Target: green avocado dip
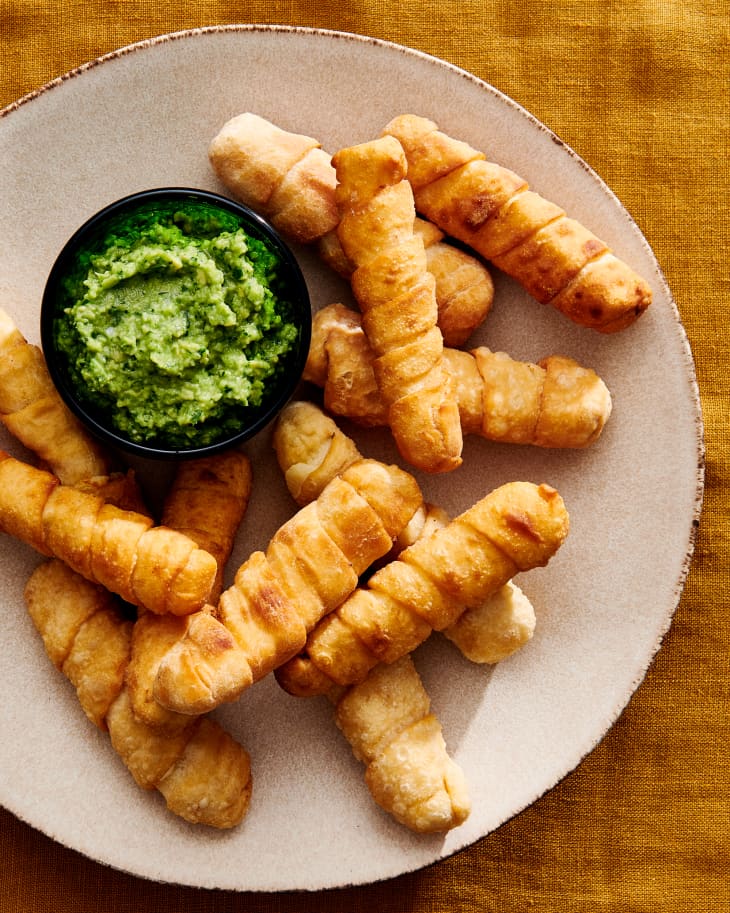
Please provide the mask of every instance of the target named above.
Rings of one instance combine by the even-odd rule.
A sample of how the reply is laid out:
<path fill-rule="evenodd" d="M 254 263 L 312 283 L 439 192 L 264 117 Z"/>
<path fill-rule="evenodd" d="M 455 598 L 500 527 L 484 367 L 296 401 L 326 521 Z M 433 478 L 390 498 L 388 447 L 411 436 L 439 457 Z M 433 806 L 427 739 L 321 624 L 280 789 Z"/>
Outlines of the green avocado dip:
<path fill-rule="evenodd" d="M 193 199 L 167 203 L 157 200 L 116 218 L 94 242 L 78 252 L 62 286 L 62 304 L 54 325 L 55 347 L 68 360 L 67 368 L 79 398 L 111 420 L 115 428 L 131 441 L 173 448 L 207 446 L 236 433 L 249 414 L 265 400 L 268 385 L 274 385 L 300 335 L 280 277 L 280 256 L 268 243 L 245 232 L 236 214 Z"/>

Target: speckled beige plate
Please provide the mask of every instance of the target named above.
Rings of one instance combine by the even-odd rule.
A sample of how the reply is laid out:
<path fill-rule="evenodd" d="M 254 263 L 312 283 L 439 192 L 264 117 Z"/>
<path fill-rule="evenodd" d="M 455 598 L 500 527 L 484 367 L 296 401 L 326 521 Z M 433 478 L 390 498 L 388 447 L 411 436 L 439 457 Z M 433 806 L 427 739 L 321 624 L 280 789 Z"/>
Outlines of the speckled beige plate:
<path fill-rule="evenodd" d="M 250 813 L 238 830 L 222 833 L 193 828 L 168 814 L 159 796 L 138 790 L 103 735 L 88 725 L 67 682 L 52 668 L 24 610 L 21 590 L 38 556 L 5 536 L 0 538 L 2 631 L 0 732 L 0 801 L 20 817 L 62 843 L 106 864 L 152 879 L 199 886 L 247 890 L 314 889 L 375 881 L 421 867 L 472 843 L 533 802 L 579 763 L 609 729 L 643 676 L 672 618 L 685 578 L 702 491 L 702 431 L 692 359 L 675 306 L 649 246 L 616 198 L 582 161 L 525 111 L 482 81 L 439 60 L 374 39 L 301 29 L 241 26 L 187 32 L 134 45 L 68 75 L 3 111 L 0 122 L 0 300 L 31 339 L 38 340 L 39 299 L 49 267 L 69 233 L 102 205 L 131 192 L 165 184 L 220 189 L 207 166 L 207 143 L 229 117 L 250 109 L 292 130 L 318 136 L 328 150 L 372 138 L 398 112 L 423 113 L 527 178 L 533 186 L 584 222 L 652 282 L 655 302 L 634 328 L 610 338 L 580 329 L 498 276 L 496 305 L 476 340 L 531 361 L 558 350 L 596 368 L 614 393 L 614 413 L 600 441 L 587 452 L 548 452 L 468 440 L 463 468 L 451 476 L 422 480 L 428 496 L 456 513 L 498 484 L 518 478 L 550 482 L 562 492 L 573 520 L 569 540 L 550 566 L 519 578 L 538 610 L 538 631 L 527 649 L 493 670 L 475 667 L 435 636 L 415 655 L 449 744 L 472 786 L 473 812 L 466 824 L 444 837 L 417 837 L 393 822 L 371 802 L 358 764 L 332 723 L 326 702 L 290 699 L 268 678 L 218 715 L 251 751 L 256 786 Z M 291 510 L 265 432 L 248 448 L 255 465 L 255 494 L 234 555 L 234 567 L 265 542 Z M 349 298 L 348 288 L 302 252 L 315 306 Z M 387 438 L 362 434 L 359 444 L 370 455 L 396 459 Z M 0 446 L 22 452 L 5 436 Z"/>

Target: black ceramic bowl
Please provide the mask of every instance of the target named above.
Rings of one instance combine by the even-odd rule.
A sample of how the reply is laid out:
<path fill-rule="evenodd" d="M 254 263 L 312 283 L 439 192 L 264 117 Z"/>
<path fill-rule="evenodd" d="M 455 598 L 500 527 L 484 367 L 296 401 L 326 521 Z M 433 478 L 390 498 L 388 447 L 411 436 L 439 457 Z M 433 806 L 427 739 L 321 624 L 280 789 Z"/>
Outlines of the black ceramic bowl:
<path fill-rule="evenodd" d="M 134 194 L 110 204 L 82 225 L 64 246 L 50 272 L 43 297 L 41 315 L 41 341 L 50 373 L 64 402 L 86 427 L 102 441 L 138 456 L 161 459 L 197 457 L 214 453 L 251 438 L 268 424 L 285 405 L 301 379 L 311 339 L 311 307 L 305 279 L 291 250 L 266 220 L 244 206 L 213 193 L 185 188 L 163 188 Z M 151 419 L 148 404 L 135 406 L 136 391 L 142 390 L 147 356 L 137 354 L 137 337 L 125 330 L 126 355 L 115 350 L 116 362 L 125 372 L 123 383 L 134 395 L 90 391 L 80 365 L 88 372 L 88 338 L 82 338 L 76 324 L 70 327 L 65 311 L 85 291 L 84 276 L 92 275 L 97 267 L 90 257 L 106 247 L 111 231 L 129 238 L 129 225 L 145 224 L 145 220 L 167 219 L 170 214 L 184 227 L 204 216 L 204 229 L 212 235 L 216 226 L 230 233 L 232 224 L 242 229 L 253 242 L 249 248 L 270 251 L 277 265 L 266 272 L 276 311 L 287 328 L 287 351 L 278 351 L 269 361 L 275 365 L 270 376 L 258 380 L 260 402 L 228 405 L 218 416 L 207 414 L 198 424 L 190 418 L 191 410 L 215 397 L 192 395 L 186 378 L 185 394 L 187 416 L 178 432 L 176 406 Z M 224 357 L 201 345 L 198 334 L 194 358 L 207 365 L 216 381 L 205 378 L 206 392 L 226 372 L 227 390 L 238 384 L 230 363 L 233 351 L 248 351 L 237 337 L 231 337 L 224 369 L 218 364 Z M 209 283 L 194 265 L 188 269 L 185 303 L 174 302 L 184 326 L 196 319 L 203 309 L 190 295 L 205 294 Z M 175 268 L 161 266 L 155 273 L 154 263 L 144 276 L 136 278 L 132 296 L 151 296 L 159 293 L 159 280 L 150 281 L 150 276 L 175 275 Z M 117 333 L 118 301 L 104 309 L 93 345 Z M 167 401 L 178 396 L 174 390 L 175 371 L 167 367 L 167 376 L 156 376 L 156 362 L 149 372 L 149 389 L 164 390 Z M 269 327 L 263 331 L 268 349 L 259 342 L 245 364 L 268 364 L 264 356 L 277 349 L 276 330 Z M 167 343 L 156 324 L 150 324 L 145 345 L 166 347 Z M 134 425 L 134 408 L 145 412 L 143 431 Z M 264 252 L 258 261 L 272 264 Z M 201 375 L 197 365 L 184 367 Z"/>

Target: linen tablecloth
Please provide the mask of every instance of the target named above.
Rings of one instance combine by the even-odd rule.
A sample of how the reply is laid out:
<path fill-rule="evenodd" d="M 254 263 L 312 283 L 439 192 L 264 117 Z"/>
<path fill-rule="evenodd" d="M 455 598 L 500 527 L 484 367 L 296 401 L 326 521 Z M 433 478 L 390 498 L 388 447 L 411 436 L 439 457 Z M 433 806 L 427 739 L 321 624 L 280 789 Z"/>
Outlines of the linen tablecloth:
<path fill-rule="evenodd" d="M 0 106 L 6 105 L 55 77 L 99 55 L 147 37 L 193 27 L 233 23 L 269 23 L 319 27 L 376 36 L 439 56 L 481 77 L 531 111 L 589 163 L 618 195 L 652 245 L 677 302 L 695 358 L 706 434 L 706 491 L 693 562 L 673 623 L 642 685 L 608 735 L 572 774 L 531 807 L 470 848 L 427 869 L 380 884 L 309 894 L 238 894 L 157 884 L 109 869 L 63 847 L 0 809 L 0 913 L 53 913 L 180 911 L 207 913 L 231 911 L 465 911 L 498 910 L 568 913 L 587 911 L 720 913 L 730 910 L 730 630 L 727 607 L 730 594 L 730 512 L 728 508 L 730 391 L 728 168 L 730 109 L 730 20 L 726 4 L 701 0 L 504 1 L 492 0 L 409 0 L 399 3 L 346 0 L 251 0 L 235 3 L 218 0 L 137 0 L 4 0 L 0 5 Z"/>

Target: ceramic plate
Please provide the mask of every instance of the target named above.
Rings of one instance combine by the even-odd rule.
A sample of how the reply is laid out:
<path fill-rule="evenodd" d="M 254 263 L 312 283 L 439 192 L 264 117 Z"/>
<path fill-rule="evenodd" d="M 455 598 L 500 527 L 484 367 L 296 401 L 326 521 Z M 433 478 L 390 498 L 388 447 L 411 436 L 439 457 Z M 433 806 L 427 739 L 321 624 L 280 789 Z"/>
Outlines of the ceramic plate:
<path fill-rule="evenodd" d="M 415 655 L 451 752 L 468 777 L 474 809 L 467 823 L 445 836 L 419 837 L 397 824 L 372 804 L 361 769 L 333 724 L 326 701 L 291 699 L 269 677 L 216 714 L 251 752 L 255 782 L 251 811 L 241 827 L 223 834 L 189 826 L 168 813 L 160 796 L 138 790 L 103 734 L 86 722 L 69 684 L 52 668 L 23 607 L 22 588 L 39 556 L 3 535 L 0 596 L 3 612 L 0 801 L 15 814 L 58 841 L 108 865 L 159 881 L 240 890 L 317 889 L 370 882 L 411 871 L 458 851 L 499 826 L 550 789 L 599 742 L 637 688 L 669 625 L 684 582 L 702 488 L 702 433 L 692 359 L 678 313 L 649 245 L 615 197 L 585 163 L 523 109 L 478 78 L 439 60 L 379 40 L 306 29 L 243 26 L 197 30 L 143 42 L 75 71 L 6 109 L 0 119 L 0 299 L 30 339 L 37 342 L 40 297 L 48 270 L 67 236 L 94 211 L 125 194 L 157 186 L 183 185 L 220 190 L 207 161 L 207 144 L 226 120 L 246 109 L 321 140 L 328 151 L 372 138 L 396 113 L 420 113 L 509 167 L 588 226 L 652 283 L 655 303 L 635 326 L 608 338 L 575 326 L 549 307 L 540 306 L 498 274 L 494 310 L 473 340 L 530 361 L 558 351 L 594 367 L 614 394 L 614 412 L 599 442 L 583 452 L 544 451 L 467 439 L 464 466 L 449 477 L 421 478 L 427 496 L 456 515 L 495 486 L 517 478 L 550 483 L 560 490 L 571 514 L 571 536 L 550 565 L 518 578 L 539 613 L 536 635 L 525 649 L 493 669 L 471 665 L 444 640 L 433 636 Z M 265 431 L 249 447 L 256 479 L 250 509 L 236 545 L 234 569 L 292 513 Z M 336 300 L 350 302 L 349 289 L 305 251 L 299 251 L 316 308 Z M 397 460 L 388 436 L 362 433 L 357 441 L 370 456 Z M 20 447 L 5 436 L 0 445 L 22 456 Z"/>

